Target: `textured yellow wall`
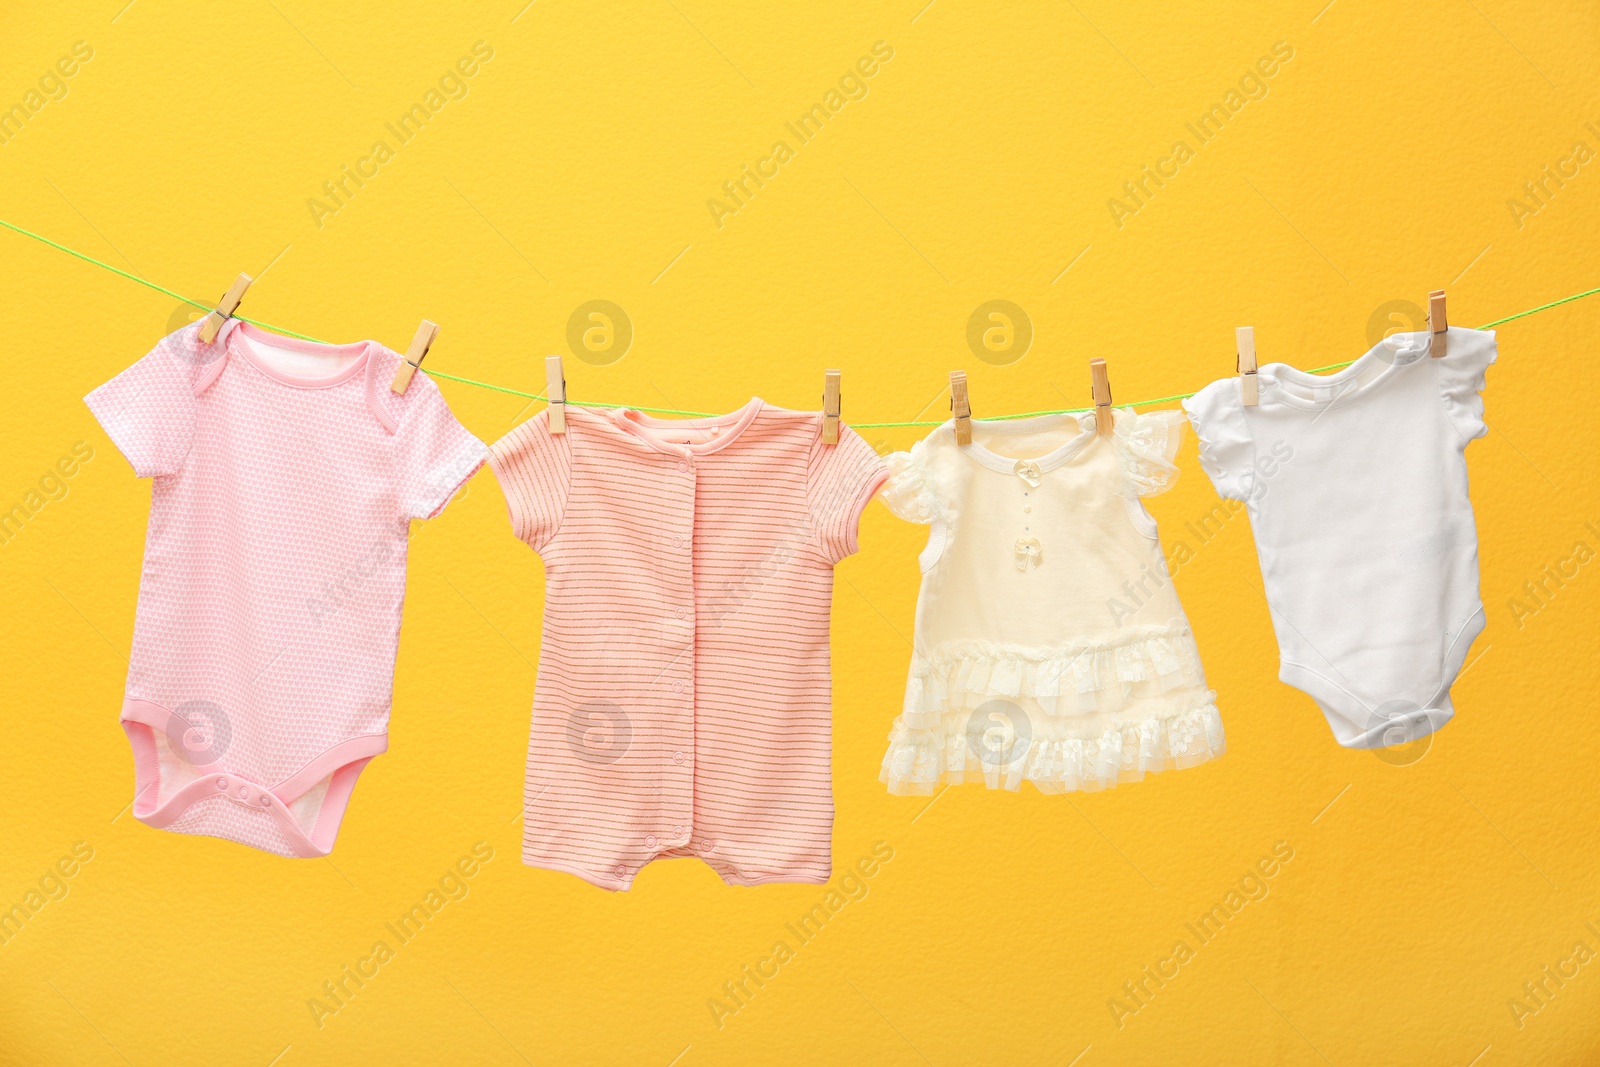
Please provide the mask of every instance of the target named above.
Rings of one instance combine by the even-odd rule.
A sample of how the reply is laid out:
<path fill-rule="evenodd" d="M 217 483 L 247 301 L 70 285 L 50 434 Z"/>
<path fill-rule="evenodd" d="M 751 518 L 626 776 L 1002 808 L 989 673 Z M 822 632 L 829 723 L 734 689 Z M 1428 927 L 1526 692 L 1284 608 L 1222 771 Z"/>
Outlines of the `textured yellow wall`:
<path fill-rule="evenodd" d="M 924 531 L 869 508 L 859 554 L 839 568 L 834 625 L 836 869 L 890 854 L 808 942 L 789 927 L 827 897 L 823 887 L 727 888 L 696 862 L 660 862 L 622 896 L 519 864 L 517 815 L 543 583 L 537 559 L 511 537 L 493 478 L 481 473 L 442 518 L 416 528 L 389 752 L 365 771 L 332 858 L 299 863 L 134 822 L 130 752 L 117 723 L 149 497 L 79 400 L 184 318 L 176 301 L 0 230 L 0 506 L 23 501 L 59 459 L 92 450 L 1 550 L 0 904 L 37 904 L 0 947 L 0 1063 L 9 1064 L 919 1064 L 1575 1064 L 1600 1062 L 1600 864 L 1594 831 L 1600 507 L 1592 426 L 1600 297 L 1506 325 L 1487 394 L 1491 434 L 1469 450 L 1489 626 L 1456 690 L 1458 718 L 1422 750 L 1394 759 L 1337 749 L 1312 701 L 1281 683 L 1247 521 L 1232 516 L 1203 541 L 1188 529 L 1218 505 L 1187 443 L 1179 488 L 1151 503 L 1168 545 L 1195 550 L 1176 576 L 1228 728 L 1223 761 L 1084 798 L 953 789 L 932 800 L 886 796 L 876 770 L 902 692 Z M 259 275 L 246 313 L 324 339 L 405 343 L 423 315 L 444 325 L 431 368 L 536 392 L 546 352 L 567 352 L 572 396 L 722 412 L 750 397 L 814 408 L 826 365 L 843 368 L 846 417 L 865 422 L 942 417 L 947 371 L 965 367 L 980 415 L 1087 403 L 1087 359 L 1105 356 L 1120 401 L 1189 391 L 1232 371 L 1232 327 L 1254 323 L 1262 356 L 1310 367 L 1352 358 L 1445 285 L 1454 322 L 1472 326 L 1600 283 L 1600 83 L 1594 9 L 1511 0 L 1408 4 L 1232 3 L 1202 15 L 1080 3 L 564 4 L 174 4 L 115 1 L 32 5 L 0 13 L 0 108 L 22 103 L 27 121 L 0 128 L 0 216 L 189 295 L 213 299 L 240 269 Z M 569 318 L 595 299 L 621 307 L 633 334 L 621 359 L 569 347 Z M 443 382 L 458 417 L 487 440 L 533 411 L 519 398 Z M 968 346 L 968 319 L 992 300 L 1011 301 L 1032 325 L 985 362 Z M 473 852 L 492 856 L 408 943 L 387 929 Z M 725 991 L 781 943 L 793 956 L 740 1003 Z M 341 1004 L 324 990 L 381 943 L 387 960 Z M 842 107 L 806 142 L 787 128 L 835 88 Z M 436 112 L 408 142 L 387 129 L 434 88 Z M 1185 125 L 1229 102 L 1240 106 L 1205 142 Z M 1218 903 L 1231 917 L 1204 942 L 1188 926 Z M 749 167 L 768 176 L 735 201 L 721 188 Z M 370 175 L 335 201 L 323 189 L 348 167 Z M 884 449 L 908 446 L 922 430 L 867 430 Z"/>

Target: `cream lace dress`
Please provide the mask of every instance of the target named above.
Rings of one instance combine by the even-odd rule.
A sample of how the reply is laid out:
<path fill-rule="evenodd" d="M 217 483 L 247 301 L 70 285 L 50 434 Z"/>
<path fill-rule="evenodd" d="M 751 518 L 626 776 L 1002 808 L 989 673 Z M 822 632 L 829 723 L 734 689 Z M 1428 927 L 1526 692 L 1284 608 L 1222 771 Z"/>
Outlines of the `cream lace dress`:
<path fill-rule="evenodd" d="M 902 714 L 895 719 L 881 777 L 893 794 L 928 794 L 941 784 L 981 779 L 991 788 L 1019 789 L 1023 780 L 1048 793 L 1105 788 L 1156 771 L 1199 764 L 1224 752 L 1224 734 L 1190 629 L 1168 573 L 1154 521 L 1139 499 L 1171 487 L 1184 418 L 1180 411 L 1135 412 L 1116 410 L 1113 438 L 1095 435 L 1092 415 L 1061 415 L 972 423 L 972 443 L 959 446 L 949 421 L 907 451 L 887 456 L 891 474 L 880 497 L 901 519 L 930 525 L 916 619 L 915 644 Z"/>

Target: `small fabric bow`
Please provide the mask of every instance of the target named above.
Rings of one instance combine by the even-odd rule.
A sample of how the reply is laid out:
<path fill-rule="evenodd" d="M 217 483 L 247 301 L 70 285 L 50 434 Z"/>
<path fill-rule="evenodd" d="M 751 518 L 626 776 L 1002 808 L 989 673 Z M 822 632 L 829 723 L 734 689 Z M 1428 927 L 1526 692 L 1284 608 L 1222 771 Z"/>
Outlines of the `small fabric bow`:
<path fill-rule="evenodd" d="M 1042 564 L 1042 548 L 1037 538 L 1018 538 L 1015 544 L 1016 564 L 1018 569 L 1025 571 L 1032 566 L 1038 566 Z"/>
<path fill-rule="evenodd" d="M 1018 460 L 1014 469 L 1016 474 L 1027 484 L 1031 487 L 1038 487 L 1040 483 L 1040 467 L 1036 462 L 1029 460 Z"/>

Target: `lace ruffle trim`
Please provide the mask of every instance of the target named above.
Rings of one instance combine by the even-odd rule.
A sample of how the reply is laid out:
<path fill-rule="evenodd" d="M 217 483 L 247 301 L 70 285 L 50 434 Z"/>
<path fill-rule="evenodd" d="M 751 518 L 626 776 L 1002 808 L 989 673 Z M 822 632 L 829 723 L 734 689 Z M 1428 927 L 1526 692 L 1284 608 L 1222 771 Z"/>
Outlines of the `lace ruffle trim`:
<path fill-rule="evenodd" d="M 1194 766 L 1221 756 L 1226 748 L 1221 718 L 1213 702 L 1168 718 L 1153 718 L 1110 726 L 1098 738 L 1045 738 L 1017 737 L 1015 729 L 997 731 L 970 717 L 967 730 L 913 731 L 896 725 L 879 777 L 895 795 L 931 795 L 940 785 L 982 780 L 989 788 L 1016 791 L 1027 780 L 1044 793 L 1092 791 L 1143 778 L 1148 773 Z"/>
<path fill-rule="evenodd" d="M 944 518 L 942 509 L 921 464 L 912 452 L 893 452 L 884 458 L 890 475 L 879 492 L 879 498 L 897 516 L 907 521 L 928 524 Z"/>
<path fill-rule="evenodd" d="M 1159 494 L 1170 488 L 1177 481 L 1179 469 L 1173 461 L 1186 422 L 1183 412 L 1178 410 L 1164 410 L 1126 416 L 1115 422 L 1118 458 L 1125 476 L 1140 496 Z"/>
<path fill-rule="evenodd" d="M 1114 641 L 1084 642 L 1058 648 L 1029 648 L 970 641 L 948 645 L 913 660 L 903 711 L 910 726 L 928 728 L 946 711 L 973 708 L 992 697 L 1031 698 L 1049 715 L 1071 715 L 1118 707 L 1137 684 L 1155 683 L 1163 693 L 1184 685 L 1204 686 L 1204 676 L 1194 639 L 1186 624 L 1141 628 Z"/>

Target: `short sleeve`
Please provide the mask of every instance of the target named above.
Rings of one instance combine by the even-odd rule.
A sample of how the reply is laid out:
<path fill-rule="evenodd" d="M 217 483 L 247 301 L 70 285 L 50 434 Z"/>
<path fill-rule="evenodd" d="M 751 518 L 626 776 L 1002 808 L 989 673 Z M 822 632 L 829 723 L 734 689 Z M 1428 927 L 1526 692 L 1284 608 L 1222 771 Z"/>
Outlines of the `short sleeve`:
<path fill-rule="evenodd" d="M 1196 433 L 1200 462 L 1220 496 L 1243 501 L 1247 499 L 1254 466 L 1254 446 L 1241 403 L 1237 378 L 1226 378 L 1214 382 L 1183 402 L 1183 408 Z"/>
<path fill-rule="evenodd" d="M 888 475 L 879 497 L 893 514 L 905 521 L 922 524 L 930 524 L 942 517 L 933 477 L 925 462 L 926 440 L 915 443 L 911 450 L 895 452 L 885 457 Z"/>
<path fill-rule="evenodd" d="M 1466 442 L 1485 435 L 1488 429 L 1484 421 L 1484 404 L 1481 393 L 1484 388 L 1487 368 L 1497 360 L 1497 341 L 1494 332 L 1452 328 L 1448 331 L 1446 355 L 1433 361 L 1439 375 L 1441 391 L 1448 413 Z"/>
<path fill-rule="evenodd" d="M 548 412 L 542 412 L 505 435 L 490 448 L 490 464 L 506 499 L 514 535 L 537 550 L 543 548 L 559 529 L 568 499 L 571 466 L 569 434 L 553 435 L 548 430 Z"/>
<path fill-rule="evenodd" d="M 808 475 L 808 505 L 813 528 L 817 531 L 820 548 L 830 563 L 837 563 L 857 550 L 857 535 L 861 513 L 889 475 L 884 462 L 863 438 L 847 426 L 840 424 L 838 443 L 827 446 L 818 438 Z"/>
<path fill-rule="evenodd" d="M 1182 411 L 1170 410 L 1137 413 L 1130 409 L 1124 409 L 1115 416 L 1115 439 L 1118 457 L 1126 478 L 1139 496 L 1151 496 L 1165 492 L 1174 485 L 1180 472 L 1174 461 L 1182 437 L 1185 420 Z"/>
<path fill-rule="evenodd" d="M 195 366 L 179 357 L 172 338 L 164 339 L 155 349 L 85 397 L 85 402 L 118 449 L 126 457 L 139 477 L 159 477 L 175 474 L 182 468 L 191 447 L 197 405 L 194 394 Z"/>
<path fill-rule="evenodd" d="M 485 446 L 456 420 L 435 383 L 424 375 L 419 375 L 412 380 L 405 397 L 405 408 L 395 432 L 398 460 L 398 478 L 401 501 L 408 519 L 431 519 L 441 511 L 460 487 L 474 474 L 487 458 Z"/>

